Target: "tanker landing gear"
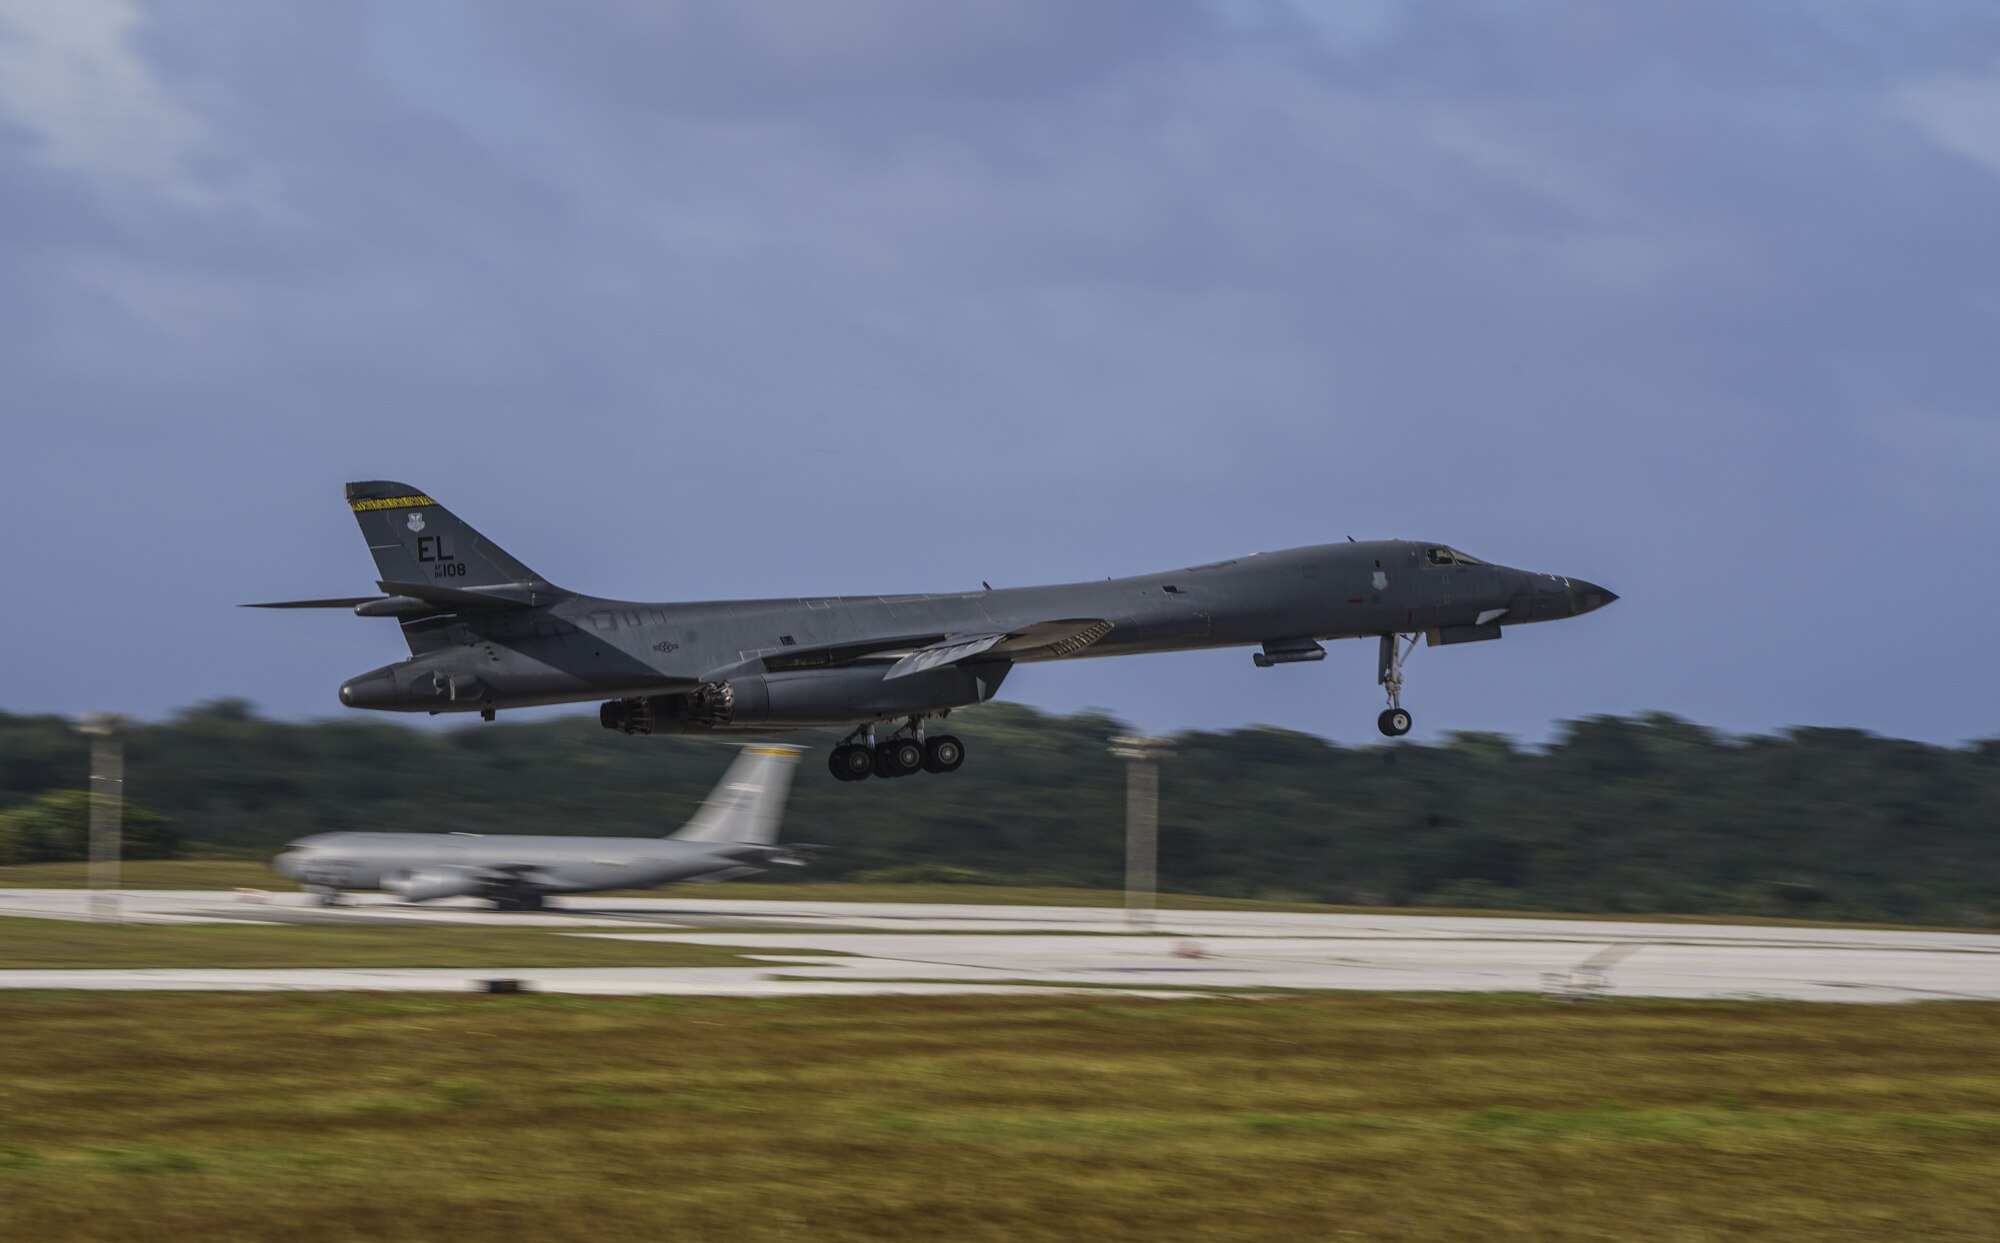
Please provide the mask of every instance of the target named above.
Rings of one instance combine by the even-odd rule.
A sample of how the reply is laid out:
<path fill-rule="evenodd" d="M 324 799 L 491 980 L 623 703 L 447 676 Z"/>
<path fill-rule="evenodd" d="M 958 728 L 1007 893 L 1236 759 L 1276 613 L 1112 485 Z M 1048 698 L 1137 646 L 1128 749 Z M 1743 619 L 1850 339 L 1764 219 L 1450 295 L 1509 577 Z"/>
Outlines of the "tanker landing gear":
<path fill-rule="evenodd" d="M 918 772 L 945 773 L 956 771 L 963 764 L 965 753 L 964 744 L 952 734 L 926 737 L 922 719 L 913 717 L 907 725 L 886 741 L 876 742 L 874 725 L 858 728 L 830 753 L 828 763 L 832 776 L 844 782 L 858 781 L 873 776 L 887 779 L 908 776 Z"/>
<path fill-rule="evenodd" d="M 1399 737 L 1409 733 L 1413 722 L 1411 714 L 1400 706 L 1400 695 L 1404 681 L 1404 666 L 1417 645 L 1418 635 L 1408 635 L 1406 647 L 1403 635 L 1385 634 L 1380 637 L 1378 665 L 1378 681 L 1386 690 L 1389 706 L 1378 717 L 1378 728 L 1384 736 Z"/>

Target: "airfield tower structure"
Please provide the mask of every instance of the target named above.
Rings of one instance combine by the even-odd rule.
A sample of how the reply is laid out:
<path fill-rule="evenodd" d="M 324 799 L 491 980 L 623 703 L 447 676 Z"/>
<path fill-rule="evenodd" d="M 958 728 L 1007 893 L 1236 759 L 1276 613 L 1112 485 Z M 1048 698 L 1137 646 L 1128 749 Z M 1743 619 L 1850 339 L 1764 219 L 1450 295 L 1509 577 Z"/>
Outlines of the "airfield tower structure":
<path fill-rule="evenodd" d="M 1160 761 L 1171 753 L 1173 745 L 1171 739 L 1142 736 L 1119 736 L 1111 739 L 1113 755 L 1128 761 L 1126 883 L 1127 926 L 1135 931 L 1152 929 L 1157 899 L 1157 839 L 1158 769 Z"/>
<path fill-rule="evenodd" d="M 89 714 L 79 719 L 77 730 L 91 738 L 90 812 L 88 854 L 89 909 L 92 918 L 109 922 L 123 922 L 119 893 L 124 765 L 122 731 L 126 719 L 116 714 Z"/>

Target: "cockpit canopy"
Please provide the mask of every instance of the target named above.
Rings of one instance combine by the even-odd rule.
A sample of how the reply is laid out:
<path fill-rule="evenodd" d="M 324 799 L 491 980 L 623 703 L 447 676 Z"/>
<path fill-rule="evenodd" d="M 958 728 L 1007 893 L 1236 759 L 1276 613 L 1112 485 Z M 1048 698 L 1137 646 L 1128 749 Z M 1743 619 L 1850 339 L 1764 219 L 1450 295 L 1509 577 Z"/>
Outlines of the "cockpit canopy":
<path fill-rule="evenodd" d="M 1485 562 L 1457 550 L 1444 546 L 1431 546 L 1424 551 L 1429 564 L 1439 566 L 1483 566 Z"/>

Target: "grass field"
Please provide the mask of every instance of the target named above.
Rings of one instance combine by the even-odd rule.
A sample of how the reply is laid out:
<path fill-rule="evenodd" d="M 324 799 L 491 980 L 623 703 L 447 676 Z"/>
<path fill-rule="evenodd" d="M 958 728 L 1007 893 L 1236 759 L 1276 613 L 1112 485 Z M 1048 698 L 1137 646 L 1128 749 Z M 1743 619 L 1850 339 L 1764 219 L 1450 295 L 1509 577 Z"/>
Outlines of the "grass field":
<path fill-rule="evenodd" d="M 0 968 L 179 968 L 573 967 L 659 966 L 663 967 L 760 966 L 723 947 L 674 942 L 628 941 L 570 936 L 540 929 L 477 925 L 432 927 L 327 925 L 281 926 L 249 924 L 113 925 L 64 920 L 0 917 Z"/>
<path fill-rule="evenodd" d="M 1447 1240 L 1993 1240 L 2000 1208 L 2000 1005 L 1870 1007 L 1662 1002 L 1570 1006 L 1521 998 L 1289 997 L 1263 1001 L 1030 998 L 738 1000 L 19 993 L 0 995 L 0 1238 L 27 1240 L 721 1240 L 1340 1239 Z"/>
<path fill-rule="evenodd" d="M 593 897 L 692 895 L 701 901 L 766 900 L 1119 907 L 1126 901 L 1121 890 L 927 883 L 871 884 L 840 882 L 770 883 L 735 881 L 716 885 L 685 885 L 653 890 L 582 896 L 564 900 L 589 902 Z M 1168 910 L 1250 910 L 1367 914 L 1413 914 L 1670 923 L 1725 923 L 1769 926 L 1901 928 L 1964 932 L 1978 929 L 1892 924 L 1872 924 L 1728 915 L 1605 914 L 1398 907 L 1364 907 L 1162 893 L 1157 904 Z M 296 885 L 274 873 L 261 861 L 228 859 L 138 860 L 123 865 L 122 888 L 222 890 L 245 888 L 291 891 Z M 0 866 L 0 888 L 80 888 L 87 884 L 86 865 L 81 862 Z"/>

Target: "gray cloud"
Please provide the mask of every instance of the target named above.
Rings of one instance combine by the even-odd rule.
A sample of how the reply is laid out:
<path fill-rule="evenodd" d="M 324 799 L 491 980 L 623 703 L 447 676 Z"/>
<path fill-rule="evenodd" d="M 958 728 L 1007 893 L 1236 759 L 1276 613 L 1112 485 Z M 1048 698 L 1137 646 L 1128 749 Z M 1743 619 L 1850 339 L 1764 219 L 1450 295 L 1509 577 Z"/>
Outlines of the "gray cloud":
<path fill-rule="evenodd" d="M 162 709 L 209 693 L 246 692 L 285 712 L 328 711 L 338 678 L 393 654 L 394 636 L 356 621 L 233 614 L 224 601 L 351 590 L 366 571 L 333 493 L 341 478 L 403 476 L 433 490 L 557 581 L 599 591 L 680 597 L 904 589 L 1118 573 L 1345 535 L 1412 534 L 1611 583 L 1626 602 L 1582 625 L 1422 660 L 1422 722 L 1540 733 L 1555 716 L 1662 706 L 1744 729 L 1808 720 L 1951 738 L 1992 732 L 1985 681 L 1912 678 L 1912 585 L 1922 620 L 1983 616 L 1994 593 L 1956 561 L 1964 533 L 1992 526 L 1995 173 L 1979 134 L 2000 47 L 1987 5 L 1707 4 L 1097 4 L 388 4 L 281 9 L 181 0 L 140 9 L 107 2 L 86 64 L 147 100 L 70 158 L 52 158 L 50 106 L 0 95 L 0 371 L 9 377 L 4 518 L 39 535 L 15 555 L 23 579 L 62 584 L 76 605 L 14 621 L 36 658 L 6 665 L 7 707 Z M 1236 653 L 1025 672 L 1008 690 L 1056 707 L 1098 702 L 1161 726 L 1265 719 L 1355 737 L 1372 721 L 1370 657 L 1355 648 L 1300 678 L 1258 674 Z M 1937 661 L 1991 668 L 1971 633 L 1931 623 Z M 130 642 L 132 598 L 186 601 Z M 861 553 L 893 525 L 903 560 Z"/>

